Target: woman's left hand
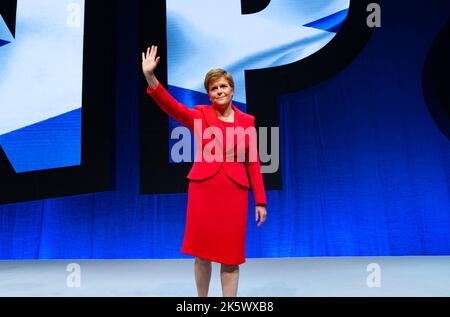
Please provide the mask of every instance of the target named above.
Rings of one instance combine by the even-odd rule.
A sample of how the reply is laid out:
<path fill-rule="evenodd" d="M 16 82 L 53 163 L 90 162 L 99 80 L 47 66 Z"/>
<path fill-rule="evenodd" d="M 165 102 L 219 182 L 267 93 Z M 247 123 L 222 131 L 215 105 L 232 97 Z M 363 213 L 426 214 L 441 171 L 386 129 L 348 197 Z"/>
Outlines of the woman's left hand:
<path fill-rule="evenodd" d="M 256 206 L 255 209 L 255 217 L 257 222 L 259 218 L 259 221 L 257 225 L 259 227 L 265 222 L 267 215 L 266 207 L 264 206 Z"/>

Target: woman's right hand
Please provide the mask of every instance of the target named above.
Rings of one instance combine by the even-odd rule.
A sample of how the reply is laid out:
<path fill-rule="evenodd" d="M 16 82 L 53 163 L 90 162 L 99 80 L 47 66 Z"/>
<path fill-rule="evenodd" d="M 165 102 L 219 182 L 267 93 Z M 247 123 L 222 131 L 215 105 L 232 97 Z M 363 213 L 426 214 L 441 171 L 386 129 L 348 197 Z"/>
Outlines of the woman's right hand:
<path fill-rule="evenodd" d="M 156 68 L 158 64 L 160 57 L 157 57 L 157 46 L 153 46 L 147 48 L 147 52 L 146 53 L 142 52 L 142 70 L 146 78 L 152 77 L 154 75 L 154 71 Z"/>

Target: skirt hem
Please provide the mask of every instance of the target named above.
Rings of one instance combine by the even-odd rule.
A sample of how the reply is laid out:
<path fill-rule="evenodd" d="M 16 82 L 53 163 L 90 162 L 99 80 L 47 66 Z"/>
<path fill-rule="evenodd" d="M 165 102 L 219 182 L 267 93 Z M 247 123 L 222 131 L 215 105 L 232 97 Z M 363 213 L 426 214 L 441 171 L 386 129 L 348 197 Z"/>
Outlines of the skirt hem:
<path fill-rule="evenodd" d="M 238 265 L 243 264 L 247 261 L 245 259 L 242 261 L 237 262 L 239 263 L 230 263 L 213 257 L 205 256 L 198 254 L 199 253 L 189 251 L 181 250 L 181 253 L 188 255 L 195 256 L 193 257 L 198 257 L 205 260 L 214 262 L 226 265 Z"/>

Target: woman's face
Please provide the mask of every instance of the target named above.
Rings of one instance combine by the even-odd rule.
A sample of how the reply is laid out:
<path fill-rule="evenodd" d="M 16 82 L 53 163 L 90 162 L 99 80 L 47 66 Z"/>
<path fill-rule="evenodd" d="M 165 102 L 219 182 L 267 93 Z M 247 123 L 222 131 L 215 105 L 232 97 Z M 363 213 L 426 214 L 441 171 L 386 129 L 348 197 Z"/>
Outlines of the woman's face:
<path fill-rule="evenodd" d="M 234 89 L 230 85 L 226 79 L 223 77 L 215 81 L 210 84 L 209 87 L 208 95 L 213 105 L 220 110 L 224 109 L 231 104 L 232 99 L 234 94 Z"/>

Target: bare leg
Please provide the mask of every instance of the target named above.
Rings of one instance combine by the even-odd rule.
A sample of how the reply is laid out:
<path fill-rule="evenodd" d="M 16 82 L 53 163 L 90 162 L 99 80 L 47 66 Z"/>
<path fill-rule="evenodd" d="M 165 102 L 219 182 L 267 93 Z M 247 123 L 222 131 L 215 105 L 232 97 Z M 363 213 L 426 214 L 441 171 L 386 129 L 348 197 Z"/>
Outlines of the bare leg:
<path fill-rule="evenodd" d="M 200 297 L 207 297 L 208 295 L 209 286 L 211 277 L 211 272 L 212 270 L 210 261 L 204 260 L 197 257 L 195 259 L 195 277 L 198 295 Z"/>
<path fill-rule="evenodd" d="M 236 297 L 237 295 L 239 275 L 239 265 L 226 265 L 222 264 L 221 267 L 221 279 L 223 296 L 226 297 Z"/>

